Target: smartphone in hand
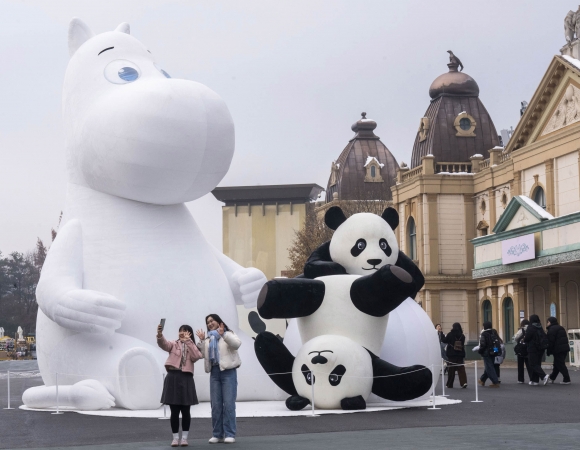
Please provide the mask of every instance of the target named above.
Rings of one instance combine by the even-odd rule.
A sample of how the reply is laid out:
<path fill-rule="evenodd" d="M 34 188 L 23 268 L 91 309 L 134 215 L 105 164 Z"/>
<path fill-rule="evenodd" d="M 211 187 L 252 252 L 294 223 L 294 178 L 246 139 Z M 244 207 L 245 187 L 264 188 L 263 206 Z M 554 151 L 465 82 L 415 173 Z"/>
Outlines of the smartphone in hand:
<path fill-rule="evenodd" d="M 160 322 L 161 330 L 162 332 L 164 329 L 164 327 L 166 319 L 164 318 L 162 318 Z"/>

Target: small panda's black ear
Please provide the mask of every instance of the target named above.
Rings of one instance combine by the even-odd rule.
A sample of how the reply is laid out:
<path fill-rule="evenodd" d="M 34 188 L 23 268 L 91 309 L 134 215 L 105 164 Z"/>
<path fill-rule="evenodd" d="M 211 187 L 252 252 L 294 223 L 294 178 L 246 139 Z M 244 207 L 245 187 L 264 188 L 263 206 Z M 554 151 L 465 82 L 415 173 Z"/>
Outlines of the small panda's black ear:
<path fill-rule="evenodd" d="M 330 229 L 335 230 L 343 223 L 346 221 L 346 217 L 340 207 L 336 206 L 332 206 L 334 207 L 329 208 L 325 214 L 325 223 Z"/>
<path fill-rule="evenodd" d="M 388 207 L 383 212 L 381 217 L 388 223 L 390 227 L 394 230 L 396 229 L 399 223 L 399 217 L 398 213 L 394 208 L 390 207 Z"/>

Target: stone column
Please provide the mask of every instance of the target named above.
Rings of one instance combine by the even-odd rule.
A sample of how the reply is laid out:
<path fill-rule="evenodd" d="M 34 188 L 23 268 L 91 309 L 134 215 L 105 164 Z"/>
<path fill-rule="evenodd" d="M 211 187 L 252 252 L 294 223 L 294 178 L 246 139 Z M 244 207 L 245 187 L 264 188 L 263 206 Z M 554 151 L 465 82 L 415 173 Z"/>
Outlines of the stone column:
<path fill-rule="evenodd" d="M 499 311 L 498 290 L 498 286 L 490 286 L 490 299 L 492 307 L 492 326 L 497 329 L 499 325 Z"/>
<path fill-rule="evenodd" d="M 492 231 L 495 226 L 496 222 L 496 195 L 495 191 L 493 187 L 492 187 L 488 189 L 489 219 L 490 219 L 489 228 L 490 235 Z"/>
<path fill-rule="evenodd" d="M 472 173 L 478 173 L 480 170 L 480 165 L 481 163 L 484 159 L 482 155 L 479 155 L 475 156 L 475 155 L 469 158 L 471 160 L 472 164 Z"/>
<path fill-rule="evenodd" d="M 521 195 L 521 171 L 514 171 L 513 174 L 513 180 L 512 180 L 510 188 L 512 197 L 514 196 Z"/>
<path fill-rule="evenodd" d="M 479 331 L 477 321 L 477 313 L 479 305 L 477 294 L 478 291 L 476 290 L 467 290 L 467 317 L 468 321 L 467 325 L 467 329 L 464 333 L 469 341 L 478 340 L 479 335 Z"/>
<path fill-rule="evenodd" d="M 430 295 L 431 311 L 431 317 L 433 324 L 441 323 L 440 295 L 440 290 L 429 290 Z"/>
<path fill-rule="evenodd" d="M 429 220 L 429 234 L 427 243 L 429 247 L 429 269 L 425 275 L 439 275 L 439 261 L 438 218 L 437 211 L 438 213 L 437 194 L 426 194 L 427 200 L 428 217 L 423 220 Z"/>
<path fill-rule="evenodd" d="M 435 157 L 432 155 L 427 155 L 421 158 L 423 169 L 423 175 L 431 175 L 435 173 Z"/>
<path fill-rule="evenodd" d="M 500 164 L 500 159 L 502 151 L 503 153 L 503 148 L 497 148 L 493 147 L 495 148 L 489 150 L 490 156 L 490 167 Z"/>
<path fill-rule="evenodd" d="M 546 199 L 546 211 L 555 216 L 556 216 L 555 205 L 555 194 L 554 171 L 554 159 L 551 158 L 545 161 L 546 181 L 546 193 L 545 191 Z"/>
<path fill-rule="evenodd" d="M 560 279 L 559 272 L 550 273 L 550 283 L 549 304 L 547 305 L 546 318 L 540 320 L 544 320 L 545 325 L 545 319 L 551 315 L 549 310 L 551 303 L 555 303 L 557 309 L 556 314 L 557 312 L 557 318 L 561 319 L 561 313 L 562 309 L 560 303 L 560 282 L 559 284 Z"/>
<path fill-rule="evenodd" d="M 423 209 L 423 194 L 419 194 L 417 197 L 416 216 L 416 232 L 417 254 L 417 258 L 419 262 L 418 266 L 425 274 L 425 259 L 426 257 L 425 252 L 423 230 L 424 226 Z"/>
<path fill-rule="evenodd" d="M 475 211 L 474 200 L 472 194 L 464 194 L 464 205 L 465 221 L 466 251 L 466 268 L 468 274 L 474 267 L 474 248 L 470 240 L 476 237 Z"/>

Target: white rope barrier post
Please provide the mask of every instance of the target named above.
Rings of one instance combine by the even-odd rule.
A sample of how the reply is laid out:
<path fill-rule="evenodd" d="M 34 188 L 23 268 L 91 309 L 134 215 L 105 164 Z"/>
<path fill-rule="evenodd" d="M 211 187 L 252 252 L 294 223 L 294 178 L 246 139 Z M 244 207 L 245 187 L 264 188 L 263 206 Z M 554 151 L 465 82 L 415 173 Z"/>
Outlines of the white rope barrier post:
<path fill-rule="evenodd" d="M 431 410 L 440 410 L 441 408 L 436 407 L 436 402 L 435 383 L 436 385 L 435 380 L 433 380 L 432 397 L 432 403 L 433 401 L 432 407 L 426 409 Z M 434 376 L 434 366 L 432 363 L 431 368 L 431 370 Z"/>
<path fill-rule="evenodd" d="M 58 371 L 55 375 L 56 389 L 56 403 L 57 411 L 52 413 L 50 413 L 54 415 L 63 414 L 59 409 L 59 398 L 58 379 Z"/>
<path fill-rule="evenodd" d="M 163 405 L 163 417 L 157 419 L 164 420 L 168 419 L 167 415 L 166 406 L 168 405 L 164 404 Z M 165 373 L 162 374 L 163 385 L 164 387 L 164 382 L 166 375 Z"/>
<path fill-rule="evenodd" d="M 10 372 L 8 369 L 7 374 L 7 384 L 8 402 L 8 406 L 5 408 L 2 409 L 8 410 L 13 409 L 15 409 L 11 407 L 11 398 L 10 379 Z"/>
<path fill-rule="evenodd" d="M 483 402 L 478 399 L 478 385 L 479 387 L 478 380 L 477 361 L 476 359 L 475 364 L 475 386 L 476 400 L 470 402 Z"/>
<path fill-rule="evenodd" d="M 445 397 L 450 396 L 445 394 L 445 387 L 446 383 L 445 382 L 444 365 L 444 361 L 445 360 L 441 359 L 441 365 L 442 371 L 441 369 L 442 377 L 442 396 Z"/>
<path fill-rule="evenodd" d="M 315 407 L 314 402 L 315 404 L 314 390 L 314 386 L 315 378 L 313 370 L 311 373 L 311 410 L 312 414 L 306 417 L 316 417 L 320 416 L 315 414 Z"/>

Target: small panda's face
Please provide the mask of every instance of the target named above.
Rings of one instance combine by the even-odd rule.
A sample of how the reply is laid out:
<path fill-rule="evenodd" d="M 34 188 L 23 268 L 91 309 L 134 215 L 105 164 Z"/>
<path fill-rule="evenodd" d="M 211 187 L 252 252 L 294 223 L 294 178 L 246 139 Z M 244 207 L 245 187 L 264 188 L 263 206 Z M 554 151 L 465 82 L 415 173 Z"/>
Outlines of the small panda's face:
<path fill-rule="evenodd" d="M 299 351 L 294 362 L 292 375 L 294 384 L 299 395 L 311 400 L 312 388 L 314 386 L 315 407 L 326 409 L 341 409 L 340 403 L 342 399 L 355 397 L 360 395 L 366 400 L 371 391 L 372 385 L 372 362 L 369 354 L 362 346 L 343 336 L 333 335 L 322 335 L 308 341 Z"/>
<path fill-rule="evenodd" d="M 387 222 L 382 217 L 369 213 L 359 213 L 350 217 L 337 228 L 330 243 L 330 254 L 333 261 L 342 265 L 348 274 L 368 275 L 388 264 L 395 265 L 398 258 L 399 249 L 394 232 Z"/>

